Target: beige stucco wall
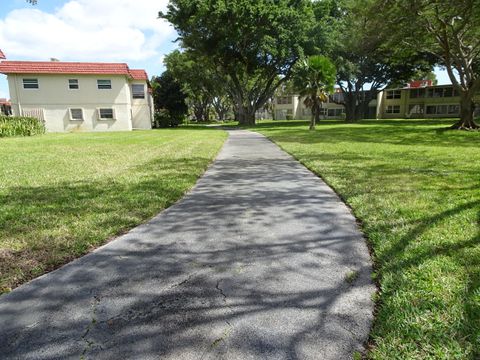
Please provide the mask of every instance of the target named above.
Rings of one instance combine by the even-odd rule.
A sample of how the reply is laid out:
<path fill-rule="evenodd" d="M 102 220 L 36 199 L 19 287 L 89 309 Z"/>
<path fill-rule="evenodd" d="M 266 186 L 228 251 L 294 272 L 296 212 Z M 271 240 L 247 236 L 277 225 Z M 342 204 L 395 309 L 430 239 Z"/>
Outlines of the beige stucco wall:
<path fill-rule="evenodd" d="M 290 110 L 292 114 L 294 119 L 302 120 L 306 120 L 311 118 L 311 110 L 304 105 L 304 99 L 299 97 L 298 95 L 292 95 L 292 104 L 279 104 L 275 100 L 275 109 L 278 121 L 284 119 L 281 115 L 282 110 Z M 322 107 L 326 109 L 344 109 L 344 106 L 337 104 L 333 102 L 327 102 L 322 104 Z M 330 116 L 321 116 L 324 118 L 338 118 L 338 116 Z"/>
<path fill-rule="evenodd" d="M 139 81 L 135 80 L 130 83 L 131 85 L 136 84 L 140 84 L 144 85 L 145 99 L 132 99 L 132 125 L 133 129 L 151 129 L 152 123 L 152 111 L 151 107 L 153 103 L 150 98 L 151 96 L 148 91 L 147 85 L 145 81 Z"/>
<path fill-rule="evenodd" d="M 24 110 L 43 109 L 44 118 L 47 131 L 52 132 L 79 131 L 119 131 L 132 130 L 132 121 L 134 117 L 139 128 L 151 128 L 147 90 L 145 99 L 132 100 L 130 84 L 126 76 L 120 75 L 36 75 L 32 74 L 20 75 L 8 75 L 9 88 L 12 104 L 12 109 L 15 115 L 22 115 Z M 99 120 L 97 108 L 114 108 L 115 120 Z M 70 120 L 69 108 L 83 108 L 84 121 Z M 23 78 L 37 78 L 39 83 L 39 89 L 23 89 Z M 97 89 L 97 79 L 111 80 L 112 89 Z M 68 79 L 78 79 L 80 89 L 69 89 Z"/>

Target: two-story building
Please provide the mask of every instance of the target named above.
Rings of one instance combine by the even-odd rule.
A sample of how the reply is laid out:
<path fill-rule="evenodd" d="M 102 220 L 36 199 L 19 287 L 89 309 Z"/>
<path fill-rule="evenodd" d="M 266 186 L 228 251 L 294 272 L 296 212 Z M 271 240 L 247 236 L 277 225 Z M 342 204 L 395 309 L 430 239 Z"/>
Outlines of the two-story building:
<path fill-rule="evenodd" d="M 459 116 L 460 110 L 460 100 L 459 95 L 452 85 L 443 85 L 433 86 L 409 86 L 404 88 L 394 89 L 387 89 L 378 94 L 377 118 L 381 119 L 398 118 L 454 118 Z M 480 102 L 480 97 L 478 94 L 475 98 L 476 103 Z"/>
<path fill-rule="evenodd" d="M 413 81 L 403 88 L 387 89 L 379 92 L 376 99 L 371 100 L 364 116 L 365 119 L 394 119 L 437 118 L 455 118 L 459 116 L 460 106 L 460 97 L 452 85 L 433 86 L 431 82 L 419 81 Z M 312 116 L 310 109 L 305 106 L 302 98 L 294 94 L 283 94 L 275 98 L 274 105 L 275 116 L 277 120 L 294 119 L 308 119 Z M 330 96 L 329 101 L 323 104 L 321 117 L 325 119 L 341 119 L 344 115 L 344 106 L 338 104 L 342 99 L 343 94 L 337 89 L 335 93 Z M 480 93 L 474 99 L 476 103 L 480 103 Z M 480 109 L 477 105 L 476 116 L 480 116 Z"/>
<path fill-rule="evenodd" d="M 153 114 L 153 103 L 147 73 L 143 70 L 131 70 L 126 63 L 96 63 L 52 61 L 48 62 L 20 61 L 1 61 L 0 66 L 0 73 L 7 74 L 13 115 L 35 117 L 44 122 L 47 130 L 51 132 L 90 131 L 122 131 L 136 129 L 151 129 Z"/>
<path fill-rule="evenodd" d="M 305 119 L 311 119 L 311 109 L 305 106 L 303 98 L 296 94 L 283 94 L 274 98 L 274 102 L 275 120 Z M 322 104 L 321 117 L 327 119 L 337 119 L 342 117 L 344 113 L 344 106 L 334 102 L 340 100 L 338 97 L 342 94 L 337 92 L 329 97 L 328 101 Z"/>

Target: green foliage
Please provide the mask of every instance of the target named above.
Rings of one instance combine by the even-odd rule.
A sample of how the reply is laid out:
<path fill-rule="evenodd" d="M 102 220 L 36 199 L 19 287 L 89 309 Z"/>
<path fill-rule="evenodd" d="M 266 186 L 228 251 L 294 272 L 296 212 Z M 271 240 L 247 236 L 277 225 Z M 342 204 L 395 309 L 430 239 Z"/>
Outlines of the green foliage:
<path fill-rule="evenodd" d="M 196 56 L 191 52 L 175 50 L 166 56 L 164 62 L 167 69 L 182 87 L 182 91 L 188 96 L 187 104 L 190 105 L 192 111 L 197 121 L 209 121 L 209 111 L 214 98 L 225 95 L 224 86 L 225 81 L 219 77 L 215 71 L 213 64 L 205 57 Z"/>
<path fill-rule="evenodd" d="M 154 127 L 167 127 L 176 126 L 183 122 L 188 110 L 186 102 L 186 96 L 183 91 L 181 85 L 176 80 L 171 72 L 166 71 L 159 77 L 153 77 L 151 82 L 153 90 L 153 95 L 156 113 L 155 116 Z"/>
<path fill-rule="evenodd" d="M 160 109 L 155 111 L 154 118 L 154 127 L 157 128 L 161 128 L 176 127 L 181 124 L 184 120 L 180 117 L 176 116 L 171 116 L 168 110 L 164 109 Z"/>
<path fill-rule="evenodd" d="M 45 127 L 43 123 L 36 118 L 26 117 L 22 117 L 0 116 L 0 137 L 25 136 L 30 136 L 37 135 L 45 133 Z"/>
<path fill-rule="evenodd" d="M 376 120 L 349 124 L 332 121 L 320 122 L 318 131 L 305 131 L 306 122 L 261 123 L 257 128 L 317 174 L 327 181 L 353 209 L 372 248 L 377 280 L 380 284 L 376 313 L 367 358 L 376 360 L 395 359 L 429 360 L 440 359 L 474 360 L 480 358 L 480 189 L 478 185 L 480 171 L 479 132 L 443 131 L 450 120 L 398 120 L 382 121 Z"/>
<path fill-rule="evenodd" d="M 390 44 L 398 44 L 404 52 L 419 48 L 435 57 L 437 63 L 445 67 L 454 86 L 460 94 L 460 121 L 453 127 L 463 129 L 476 129 L 480 128 L 473 120 L 474 107 L 473 102 L 474 94 L 480 90 L 480 0 L 377 0 L 377 9 L 385 9 L 382 19 L 391 30 L 388 34 L 390 39 Z"/>
<path fill-rule="evenodd" d="M 403 83 L 410 79 L 417 69 L 429 70 L 431 66 L 423 54 L 419 53 L 417 48 L 407 52 L 402 50 L 400 45 L 388 41 L 391 29 L 386 25 L 381 12 L 377 9 L 375 0 L 337 0 L 315 3 L 323 9 L 318 16 L 316 33 L 325 35 L 316 37 L 317 48 L 326 52 L 335 62 L 337 69 L 337 82 L 343 92 L 344 100 L 340 102 L 345 106 L 347 121 L 356 121 L 363 117 L 369 102 L 376 97 L 380 89 L 392 83 Z"/>
<path fill-rule="evenodd" d="M 201 0 L 171 0 L 167 12 L 159 15 L 172 23 L 179 34 L 179 38 L 183 47 L 198 56 L 208 57 L 218 68 L 226 82 L 228 91 L 234 103 L 237 119 L 243 123 L 254 123 L 254 112 L 263 106 L 272 95 L 276 88 L 291 75 L 292 67 L 303 54 L 303 48 L 309 41 L 309 34 L 313 21 L 311 2 L 306 0 L 234 0 L 230 1 L 220 0 L 205 1 Z"/>
<path fill-rule="evenodd" d="M 175 129 L 164 129 L 148 131 L 92 133 L 50 134 L 37 137 L 0 139 L 0 293 L 15 287 L 24 282 L 88 252 L 115 236 L 147 220 L 182 197 L 194 184 L 215 156 L 226 138 L 226 134 L 222 131 L 205 128 L 180 127 Z"/>
<path fill-rule="evenodd" d="M 319 120 L 320 111 L 323 103 L 328 101 L 328 94 L 333 92 L 336 78 L 336 70 L 334 65 L 329 58 L 319 55 L 315 55 L 301 61 L 297 64 L 294 70 L 293 81 L 293 86 L 298 92 L 300 96 L 304 98 L 304 103 L 312 112 L 312 117 L 310 126 L 310 130 L 314 130 L 316 121 Z"/>

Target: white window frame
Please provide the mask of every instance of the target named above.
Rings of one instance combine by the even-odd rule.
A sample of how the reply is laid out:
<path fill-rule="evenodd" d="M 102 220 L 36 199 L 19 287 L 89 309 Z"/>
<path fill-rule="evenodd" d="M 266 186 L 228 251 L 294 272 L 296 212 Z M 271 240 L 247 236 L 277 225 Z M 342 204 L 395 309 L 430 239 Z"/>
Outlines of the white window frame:
<path fill-rule="evenodd" d="M 400 105 L 387 105 L 385 112 L 387 114 L 399 114 L 401 113 L 401 109 Z M 398 112 L 394 110 L 398 109 Z"/>
<path fill-rule="evenodd" d="M 38 78 L 22 78 L 22 81 L 23 89 L 28 90 L 38 90 L 39 88 L 39 83 Z M 36 84 L 36 87 L 25 87 L 26 83 L 26 81 L 32 81 L 29 85 Z"/>
<path fill-rule="evenodd" d="M 77 79 L 68 79 L 68 86 L 69 90 L 79 90 L 79 80 Z M 71 81 L 74 81 L 77 82 L 72 84 Z M 72 87 L 72 85 L 75 85 L 77 87 Z"/>
<path fill-rule="evenodd" d="M 391 90 L 387 90 L 386 93 L 386 99 L 401 99 L 401 94 L 402 96 L 401 90 L 395 89 Z"/>
<path fill-rule="evenodd" d="M 84 109 L 82 108 L 69 108 L 69 116 L 71 121 L 84 121 Z M 73 117 L 72 110 L 80 110 L 82 115 L 81 119 L 78 119 Z"/>
<path fill-rule="evenodd" d="M 112 83 L 111 79 L 97 79 L 97 89 L 100 90 L 111 90 L 112 88 Z M 105 86 L 106 86 L 106 82 L 108 82 L 108 87 L 102 87 L 100 86 Z M 104 82 L 104 84 L 102 85 L 100 83 L 100 82 Z"/>
<path fill-rule="evenodd" d="M 110 108 L 104 107 L 106 108 L 97 108 L 98 120 L 107 121 L 116 120 L 115 108 Z M 101 115 L 101 110 L 111 110 L 112 112 L 112 118 L 102 118 Z"/>
<path fill-rule="evenodd" d="M 131 85 L 132 91 L 132 98 L 135 99 L 145 99 L 146 92 L 145 91 L 145 85 L 143 84 L 133 84 Z M 135 85 L 137 87 L 142 87 L 142 95 L 141 97 L 137 95 L 136 97 L 135 94 L 134 89 Z"/>

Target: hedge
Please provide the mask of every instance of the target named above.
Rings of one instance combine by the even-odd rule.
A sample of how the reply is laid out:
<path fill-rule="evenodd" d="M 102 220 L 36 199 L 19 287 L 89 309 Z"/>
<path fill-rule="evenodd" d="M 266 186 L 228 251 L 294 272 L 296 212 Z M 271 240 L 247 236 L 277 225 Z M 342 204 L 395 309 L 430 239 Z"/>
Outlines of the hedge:
<path fill-rule="evenodd" d="M 43 123 L 39 120 L 35 118 L 29 117 L 22 117 L 0 116 L 0 137 L 25 136 L 31 136 L 45 133 L 45 127 Z"/>

